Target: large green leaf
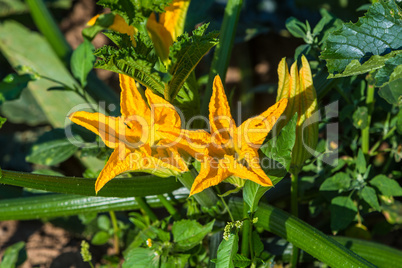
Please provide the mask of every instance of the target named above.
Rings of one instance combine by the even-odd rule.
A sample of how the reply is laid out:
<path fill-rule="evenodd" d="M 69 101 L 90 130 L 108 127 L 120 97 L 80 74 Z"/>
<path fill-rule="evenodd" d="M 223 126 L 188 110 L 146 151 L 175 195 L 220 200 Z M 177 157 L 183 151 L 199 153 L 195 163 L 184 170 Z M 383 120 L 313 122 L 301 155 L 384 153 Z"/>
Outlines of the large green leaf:
<path fill-rule="evenodd" d="M 52 81 L 45 79 L 40 79 L 29 82 L 29 91 L 43 110 L 50 123 L 56 128 L 63 128 L 68 120 L 66 117 L 76 105 L 84 104 L 87 102 L 82 97 L 75 93 L 70 91 L 48 91 L 47 89 L 53 87 L 60 87 L 61 84 L 74 88 L 78 86 L 75 80 L 61 62 L 43 37 L 36 33 L 29 30 L 19 23 L 11 21 L 6 21 L 0 25 L 0 50 L 12 66 L 28 66 L 41 75 L 52 79 Z M 103 166 L 102 162 L 94 158 L 90 159 L 83 159 L 83 162 L 86 166 L 96 170 Z M 25 45 L 29 42 L 29 46 Z M 52 82 L 59 81 L 60 83 Z"/>
<path fill-rule="evenodd" d="M 182 87 L 191 73 L 199 62 L 208 51 L 218 43 L 216 32 L 211 32 L 205 35 L 204 34 L 209 24 L 205 24 L 193 31 L 192 36 L 188 36 L 186 33 L 178 37 L 177 41 L 173 45 L 170 50 L 169 57 L 171 59 L 172 63 L 169 68 L 169 72 L 172 76 L 164 95 L 167 100 L 174 100 L 179 91 Z"/>
<path fill-rule="evenodd" d="M 262 227 L 262 228 L 284 238 L 295 246 L 301 249 L 331 267 L 377 267 L 372 264 L 347 248 L 343 246 L 330 237 L 308 224 L 284 211 L 269 205 L 261 204 L 255 214 L 255 217 L 258 217 L 258 221 L 255 225 Z M 234 200 L 229 203 L 229 206 L 235 219 L 243 219 L 243 200 Z"/>
<path fill-rule="evenodd" d="M 335 74 L 331 74 L 327 77 L 329 78 L 333 78 L 346 77 L 350 76 L 363 74 L 379 69 L 383 68 L 386 64 L 386 62 L 392 59 L 401 53 L 402 53 L 402 50 L 397 50 L 385 55 L 376 55 L 372 56 L 366 61 L 362 63 L 359 60 L 355 59 L 353 60 L 348 64 L 343 72 Z"/>
<path fill-rule="evenodd" d="M 201 242 L 206 235 L 211 232 L 215 221 L 214 220 L 207 224 L 208 225 L 203 226 L 194 220 L 180 220 L 182 221 L 177 221 L 173 223 L 172 229 L 173 237 L 176 244 L 175 247 L 180 251 L 184 251 L 188 250 L 201 243 Z"/>
<path fill-rule="evenodd" d="M 105 46 L 95 51 L 95 55 L 100 58 L 95 64 L 95 67 L 127 75 L 132 77 L 137 81 L 146 87 L 151 89 L 156 92 L 163 94 L 165 87 L 161 74 L 154 68 L 158 60 L 157 56 L 153 53 L 153 48 L 152 43 L 147 36 L 140 34 L 136 35 L 136 42 L 137 44 L 135 48 L 131 46 L 118 49 L 110 46 Z M 115 36 L 119 36 L 122 34 L 114 33 Z M 122 37 L 123 42 L 127 37 Z"/>
<path fill-rule="evenodd" d="M 163 178 L 150 175 L 144 175 L 127 178 L 115 178 L 107 184 L 96 195 L 94 186 L 96 179 L 92 179 L 72 177 L 58 177 L 26 173 L 9 171 L 2 170 L 0 174 L 0 183 L 17 186 L 47 191 L 72 194 L 77 194 L 90 196 L 128 197 L 137 196 L 135 197 L 161 194 L 171 192 L 179 188 L 182 185 L 173 177 Z"/>
<path fill-rule="evenodd" d="M 358 23 L 347 23 L 343 24 L 342 28 L 329 35 L 326 42 L 326 47 L 320 56 L 327 61 L 327 66 L 330 73 L 338 72 L 342 72 L 352 60 L 357 60 L 361 62 L 366 60 L 373 55 L 383 55 L 395 50 L 402 48 L 402 9 L 396 4 L 394 0 L 389 1 L 380 1 L 372 5 L 364 17 L 359 18 Z"/>

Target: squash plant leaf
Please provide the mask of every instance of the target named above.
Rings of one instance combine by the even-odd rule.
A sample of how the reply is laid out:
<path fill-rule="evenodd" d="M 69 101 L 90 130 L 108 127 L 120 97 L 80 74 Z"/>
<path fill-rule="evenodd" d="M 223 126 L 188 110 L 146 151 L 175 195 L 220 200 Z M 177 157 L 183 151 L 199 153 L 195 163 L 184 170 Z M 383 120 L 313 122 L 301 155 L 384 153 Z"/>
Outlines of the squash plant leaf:
<path fill-rule="evenodd" d="M 190 36 L 186 33 L 178 37 L 177 41 L 172 46 L 170 49 L 169 58 L 171 59 L 171 63 L 169 67 L 169 72 L 172 77 L 165 92 L 165 99 L 170 100 L 168 101 L 174 100 L 179 91 L 182 87 L 193 70 L 206 53 L 213 47 L 218 44 L 218 32 L 210 32 L 204 35 L 204 34 L 209 24 L 204 24 L 192 32 L 192 36 Z"/>
<path fill-rule="evenodd" d="M 164 8 L 172 1 L 170 0 L 111 0 L 101 0 L 96 3 L 106 8 L 109 8 L 119 15 L 124 18 L 126 22 L 130 25 L 132 25 L 140 23 L 144 20 L 149 17 L 150 14 L 154 11 L 160 13 L 164 12 Z"/>
<path fill-rule="evenodd" d="M 358 60 L 361 63 L 368 60 L 372 55 L 379 55 L 381 56 L 402 48 L 402 9 L 392 0 L 390 1 L 380 1 L 372 5 L 364 17 L 359 18 L 358 23 L 344 23 L 340 29 L 330 34 L 326 42 L 326 47 L 322 53 L 321 58 L 327 61 L 327 66 L 330 73 L 339 72 L 343 72 L 348 65 L 354 60 Z"/>
<path fill-rule="evenodd" d="M 152 43 L 149 38 L 149 37 L 141 33 L 135 36 L 136 42 L 136 47 L 131 46 L 127 47 L 122 44 L 128 42 L 128 38 L 127 34 L 113 33 L 108 34 L 114 37 L 112 40 L 123 47 L 120 49 L 110 46 L 105 46 L 95 51 L 95 56 L 99 57 L 98 61 L 95 63 L 95 67 L 127 75 L 133 78 L 144 86 L 158 93 L 163 94 L 165 87 L 165 82 L 163 82 L 162 74 L 156 70 L 156 64 L 160 61 L 154 52 Z"/>

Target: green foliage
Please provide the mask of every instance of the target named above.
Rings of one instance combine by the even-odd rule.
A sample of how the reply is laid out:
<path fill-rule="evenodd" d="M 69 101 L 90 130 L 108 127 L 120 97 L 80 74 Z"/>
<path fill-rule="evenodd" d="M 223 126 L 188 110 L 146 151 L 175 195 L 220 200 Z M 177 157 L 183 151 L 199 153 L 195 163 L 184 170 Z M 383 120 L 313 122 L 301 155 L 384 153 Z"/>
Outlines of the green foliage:
<path fill-rule="evenodd" d="M 106 8 L 109 8 L 124 18 L 126 22 L 130 25 L 134 25 L 139 24 L 146 20 L 152 12 L 163 13 L 165 8 L 172 0 L 137 0 L 101 0 L 96 3 Z"/>
<path fill-rule="evenodd" d="M 0 128 L 2 128 L 2 127 L 7 120 L 6 118 L 0 117 Z"/>
<path fill-rule="evenodd" d="M 224 238 L 218 248 L 216 265 L 217 267 L 228 268 L 234 268 L 234 257 L 235 257 L 238 250 L 238 241 L 239 239 L 237 234 L 231 234 L 226 241 Z"/>
<path fill-rule="evenodd" d="M 333 176 L 327 179 L 322 183 L 320 187 L 320 191 L 339 191 L 337 190 L 344 191 L 349 190 L 351 179 L 348 174 L 347 174 L 343 172 L 338 172 Z"/>
<path fill-rule="evenodd" d="M 305 24 L 293 17 L 288 18 L 286 22 L 286 27 L 291 34 L 295 37 L 303 39 L 306 44 L 299 46 L 296 50 L 294 58 L 296 60 L 300 58 L 302 54 L 306 55 L 308 54 L 318 47 L 322 49 L 325 41 L 327 40 L 329 33 L 341 27 L 342 21 L 324 9 L 320 9 L 321 19 L 314 28 L 312 31 L 309 22 L 307 20 Z"/>
<path fill-rule="evenodd" d="M 370 184 L 377 188 L 383 195 L 388 196 L 402 196 L 402 189 L 396 181 L 387 177 L 384 175 L 377 175 L 377 176 L 370 180 Z"/>
<path fill-rule="evenodd" d="M 394 0 L 389 1 L 380 1 L 372 5 L 364 17 L 361 17 L 357 23 L 344 23 L 340 29 L 330 34 L 326 41 L 326 47 L 320 56 L 327 61 L 327 66 L 330 73 L 337 72 L 342 72 L 352 60 L 360 60 L 364 61 L 370 58 L 371 55 L 382 55 L 387 54 L 394 50 L 400 49 L 402 45 L 401 31 L 402 23 L 402 13 L 401 9 Z"/>
<path fill-rule="evenodd" d="M 191 37 L 186 33 L 178 37 L 177 41 L 172 46 L 170 50 L 169 57 L 171 59 L 171 63 L 169 67 L 169 73 L 172 77 L 164 94 L 167 100 L 174 100 L 176 96 L 186 81 L 188 77 L 193 71 L 199 62 L 208 51 L 218 43 L 218 32 L 210 32 L 205 34 L 209 24 L 204 24 L 193 31 Z"/>
<path fill-rule="evenodd" d="M 79 45 L 76 50 L 72 53 L 71 60 L 70 64 L 72 73 L 76 79 L 80 82 L 82 87 L 85 87 L 87 84 L 87 77 L 89 73 L 92 69 L 95 61 L 95 56 L 93 55 L 94 47 L 91 42 L 84 38 L 84 42 Z"/>
<path fill-rule="evenodd" d="M 95 24 L 89 27 L 84 28 L 82 32 L 83 35 L 86 39 L 91 40 L 100 32 L 103 30 L 107 29 L 109 26 L 113 24 L 115 15 L 113 13 L 109 13 L 107 14 L 100 14 L 95 23 Z"/>
<path fill-rule="evenodd" d="M 378 211 L 381 211 L 381 209 L 380 205 L 378 201 L 377 195 L 375 189 L 369 186 L 365 186 L 362 190 L 361 193 L 361 197 L 373 208 Z"/>
<path fill-rule="evenodd" d="M 25 248 L 25 242 L 21 241 L 14 244 L 8 247 L 5 251 L 0 263 L 0 268 L 13 268 L 18 267 L 23 263 L 24 263 L 27 258 L 27 254 Z"/>
<path fill-rule="evenodd" d="M 350 197 L 343 196 L 339 196 L 332 199 L 330 208 L 331 214 L 331 227 L 332 231 L 337 232 L 340 230 L 344 229 L 353 221 L 355 217 L 357 212 L 357 208 L 353 201 Z"/>
<path fill-rule="evenodd" d="M 354 126 L 358 129 L 363 129 L 367 127 L 368 125 L 368 111 L 367 107 L 358 107 L 353 114 L 353 122 Z"/>
<path fill-rule="evenodd" d="M 283 127 L 280 133 L 276 136 L 269 140 L 260 148 L 262 152 L 267 158 L 262 158 L 262 167 L 272 181 L 274 185 L 278 183 L 285 176 L 289 170 L 292 157 L 292 150 L 295 143 L 297 116 L 297 112 L 288 123 L 287 125 Z M 259 201 L 266 191 L 270 190 L 270 187 L 264 187 L 247 179 L 243 189 L 243 195 L 244 201 L 250 206 L 250 212 L 254 212 L 257 208 Z M 264 159 L 269 161 L 271 167 L 264 167 Z"/>
<path fill-rule="evenodd" d="M 74 144 L 73 145 L 65 135 L 64 129 L 55 129 L 48 132 L 41 136 L 37 142 L 32 146 L 31 151 L 26 158 L 26 161 L 37 164 L 47 165 L 50 166 L 55 165 L 64 161 L 71 157 L 79 148 Z M 73 138 L 77 139 L 78 135 Z"/>
<path fill-rule="evenodd" d="M 177 221 L 173 224 L 172 228 L 173 238 L 174 242 L 176 243 L 175 248 L 180 251 L 185 251 L 190 249 L 200 244 L 203 239 L 207 234 L 211 232 L 215 221 L 212 221 L 204 226 L 203 226 L 194 220 L 180 220 L 182 221 Z"/>
<path fill-rule="evenodd" d="M 151 89 L 156 92 L 163 94 L 165 87 L 165 83 L 162 78 L 161 74 L 157 71 L 155 66 L 158 61 L 158 57 L 154 54 L 153 49 L 152 42 L 150 42 L 149 37 L 140 33 L 135 38 L 137 43 L 137 47 L 126 47 L 118 49 L 110 46 L 105 46 L 95 51 L 95 56 L 101 58 L 95 63 L 95 67 L 127 75 L 133 77 L 137 81 L 146 87 Z M 126 36 L 118 40 L 127 40 Z M 115 36 L 123 35 L 116 33 Z"/>
<path fill-rule="evenodd" d="M 8 74 L 0 83 L 0 103 L 1 105 L 4 101 L 13 100 L 19 98 L 20 95 L 23 89 L 25 89 L 30 81 L 34 81 L 35 77 L 31 75 L 27 74 L 18 75 L 16 74 Z"/>

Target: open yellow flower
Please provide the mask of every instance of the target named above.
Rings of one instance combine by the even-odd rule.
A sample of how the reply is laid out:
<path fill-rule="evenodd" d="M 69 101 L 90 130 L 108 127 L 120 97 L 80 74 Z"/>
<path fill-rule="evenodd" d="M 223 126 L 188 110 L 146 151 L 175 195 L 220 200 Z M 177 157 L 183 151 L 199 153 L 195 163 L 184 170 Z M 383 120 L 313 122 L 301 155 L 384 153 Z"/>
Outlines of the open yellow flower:
<path fill-rule="evenodd" d="M 181 130 L 181 121 L 180 117 L 173 106 L 162 98 L 154 94 L 151 90 L 147 89 L 144 94 L 149 104 L 147 104 L 136 85 L 135 81 L 133 78 L 120 74 L 121 98 L 121 117 L 116 117 L 106 116 L 100 113 L 91 113 L 83 111 L 79 111 L 70 115 L 71 121 L 84 127 L 100 136 L 103 141 L 106 145 L 114 150 L 104 168 L 101 172 L 95 184 L 95 191 L 97 192 L 109 181 L 121 173 L 128 171 L 139 171 L 152 173 L 161 176 L 168 176 L 175 175 L 188 170 L 186 163 L 180 155 L 177 148 L 174 144 L 168 144 L 164 137 L 164 132 L 169 131 L 170 135 L 174 137 L 179 137 Z"/>
<path fill-rule="evenodd" d="M 209 111 L 210 133 L 209 140 L 205 140 L 209 145 L 200 156 L 194 156 L 201 160 L 201 169 L 192 186 L 190 195 L 198 193 L 209 187 L 216 185 L 231 176 L 235 176 L 243 179 L 247 179 L 257 183 L 263 186 L 272 186 L 272 182 L 262 169 L 259 162 L 258 150 L 261 146 L 265 138 L 285 109 L 287 105 L 287 99 L 282 99 L 258 116 L 249 119 L 242 123 L 240 127 L 237 127 L 231 115 L 229 106 L 221 80 L 217 75 L 213 85 L 213 94 L 209 106 Z"/>

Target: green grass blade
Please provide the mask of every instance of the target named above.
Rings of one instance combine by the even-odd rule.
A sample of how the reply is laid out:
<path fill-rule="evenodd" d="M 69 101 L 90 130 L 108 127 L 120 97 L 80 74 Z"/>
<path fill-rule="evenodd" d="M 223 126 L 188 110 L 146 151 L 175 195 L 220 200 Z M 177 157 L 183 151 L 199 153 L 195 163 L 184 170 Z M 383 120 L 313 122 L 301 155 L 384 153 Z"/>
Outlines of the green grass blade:
<path fill-rule="evenodd" d="M 95 179 L 80 178 L 74 177 L 59 177 L 35 174 L 2 170 L 0 176 L 0 183 L 17 186 L 53 192 L 91 196 L 96 196 L 95 189 Z M 171 192 L 182 186 L 174 177 L 164 178 L 158 177 L 151 175 L 145 175 L 128 178 L 116 178 L 112 180 L 98 192 L 97 196 L 118 197 L 137 197 L 161 194 Z"/>
<path fill-rule="evenodd" d="M 31 12 L 31 14 L 35 23 L 38 28 L 47 39 L 56 53 L 63 61 L 67 61 L 71 54 L 72 50 L 70 46 L 65 39 L 51 15 L 46 6 L 42 0 L 25 0 Z"/>
<path fill-rule="evenodd" d="M 339 267 L 377 267 L 352 251 L 348 249 L 320 231 L 286 212 L 269 205 L 264 204 L 260 204 L 258 209 L 255 214 L 258 219 L 257 226 L 263 227 L 264 229 L 284 238 L 295 246 L 303 250 L 319 260 L 334 268 Z M 239 199 L 230 203 L 233 215 L 239 219 L 243 217 L 243 203 Z"/>
<path fill-rule="evenodd" d="M 91 197 L 76 195 L 54 194 L 46 194 L 29 197 L 4 200 L 0 201 L 0 220 L 29 220 L 43 218 L 50 218 L 74 215 L 81 213 L 99 212 L 128 210 L 139 209 L 140 207 L 135 197 L 120 198 L 116 197 Z M 151 196 L 146 198 L 148 204 L 152 207 L 161 207 L 163 206 L 159 199 L 155 196 Z M 176 199 L 182 199 L 187 198 L 187 196 L 179 195 L 175 195 Z"/>
<path fill-rule="evenodd" d="M 201 108 L 201 115 L 208 115 L 208 107 L 209 101 L 212 95 L 212 86 L 214 78 L 217 74 L 221 77 L 222 81 L 225 81 L 226 73 L 228 66 L 233 45 L 237 27 L 239 17 L 242 5 L 243 0 L 229 0 L 226 5 L 225 12 L 222 24 L 220 31 L 219 42 L 216 48 L 209 76 L 208 82 L 204 96 Z"/>

